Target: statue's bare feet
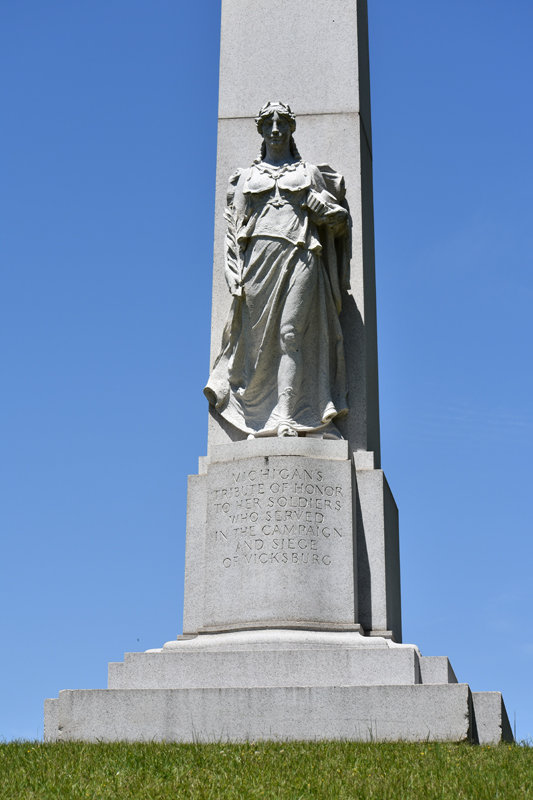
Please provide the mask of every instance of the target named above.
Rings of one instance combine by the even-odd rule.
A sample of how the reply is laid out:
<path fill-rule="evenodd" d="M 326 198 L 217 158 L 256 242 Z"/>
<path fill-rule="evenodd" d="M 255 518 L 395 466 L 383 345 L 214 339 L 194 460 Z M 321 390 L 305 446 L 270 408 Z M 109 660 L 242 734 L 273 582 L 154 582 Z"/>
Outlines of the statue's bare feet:
<path fill-rule="evenodd" d="M 293 437 L 298 437 L 298 432 L 293 427 L 286 423 L 282 423 L 278 426 L 277 437 L 286 437 L 290 436 Z"/>

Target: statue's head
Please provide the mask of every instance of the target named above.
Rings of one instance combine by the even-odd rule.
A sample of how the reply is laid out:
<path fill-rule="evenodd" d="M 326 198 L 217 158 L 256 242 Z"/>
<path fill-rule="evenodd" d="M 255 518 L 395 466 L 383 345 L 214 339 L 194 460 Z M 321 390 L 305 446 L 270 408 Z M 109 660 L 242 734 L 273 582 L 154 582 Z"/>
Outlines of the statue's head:
<path fill-rule="evenodd" d="M 268 101 L 261 109 L 255 120 L 258 132 L 262 135 L 263 124 L 264 120 L 273 116 L 275 112 L 280 117 L 286 119 L 289 123 L 291 134 L 296 130 L 296 119 L 289 106 L 284 104 L 279 101 Z"/>
<path fill-rule="evenodd" d="M 285 124 L 285 137 L 288 133 L 290 145 L 290 152 L 297 161 L 301 158 L 294 140 L 293 135 L 296 128 L 296 119 L 289 105 L 285 105 L 279 101 L 268 101 L 261 109 L 255 120 L 258 132 L 263 138 L 261 149 L 259 157 L 259 161 L 265 157 L 266 151 L 265 134 L 269 141 L 270 145 L 274 147 L 274 137 L 269 129 L 274 125 L 274 121 L 278 126 L 281 119 Z M 264 122 L 272 123 L 266 126 L 266 131 L 262 131 Z M 277 138 L 281 140 L 282 136 Z"/>

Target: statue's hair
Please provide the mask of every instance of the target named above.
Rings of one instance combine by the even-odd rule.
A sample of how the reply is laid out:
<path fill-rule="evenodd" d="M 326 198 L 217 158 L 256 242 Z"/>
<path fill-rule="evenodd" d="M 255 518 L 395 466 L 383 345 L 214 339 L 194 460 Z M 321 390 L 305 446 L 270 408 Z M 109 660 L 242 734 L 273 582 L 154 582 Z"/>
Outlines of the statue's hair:
<path fill-rule="evenodd" d="M 273 115 L 275 111 L 281 116 L 287 119 L 290 125 L 291 133 L 294 133 L 296 126 L 296 118 L 289 105 L 287 105 L 279 101 L 269 101 L 261 108 L 258 115 L 255 119 L 258 132 L 262 135 L 262 127 L 264 119 Z"/>
<path fill-rule="evenodd" d="M 255 120 L 258 132 L 262 135 L 263 121 L 277 112 L 279 116 L 283 117 L 289 121 L 291 133 L 290 146 L 290 150 L 293 157 L 297 160 L 302 160 L 294 139 L 293 134 L 296 128 L 296 118 L 289 105 L 284 104 L 279 101 L 268 101 L 261 109 Z M 261 147 L 260 153 L 257 161 L 262 161 L 266 155 L 266 146 L 263 140 Z"/>

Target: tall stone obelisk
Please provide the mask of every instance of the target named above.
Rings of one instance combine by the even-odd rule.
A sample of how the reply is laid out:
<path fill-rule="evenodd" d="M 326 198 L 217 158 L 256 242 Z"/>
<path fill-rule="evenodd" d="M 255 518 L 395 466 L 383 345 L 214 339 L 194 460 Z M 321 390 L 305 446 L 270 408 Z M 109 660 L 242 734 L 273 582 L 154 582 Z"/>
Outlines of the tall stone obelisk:
<path fill-rule="evenodd" d="M 224 276 L 224 211 L 228 181 L 237 166 L 250 164 L 259 151 L 260 142 L 253 120 L 259 109 L 267 100 L 279 100 L 289 104 L 296 115 L 298 148 L 304 159 L 314 164 L 328 163 L 344 176 L 352 225 L 351 291 L 341 315 L 347 363 L 349 415 L 338 426 L 353 450 L 373 453 L 372 468 L 380 469 L 380 444 L 372 176 L 372 152 L 367 5 L 366 0 L 276 0 L 266 3 L 255 0 L 222 0 L 222 11 L 215 229 L 211 353 L 211 363 L 217 354 L 230 300 Z M 212 410 L 209 427 L 209 446 L 245 437 Z M 367 467 L 370 461 L 361 459 L 361 464 Z"/>
<path fill-rule="evenodd" d="M 126 654 L 124 663 L 110 663 L 108 689 L 67 691 L 45 702 L 45 738 L 199 741 L 278 739 L 335 739 L 469 740 L 487 743 L 513 739 L 500 693 L 471 693 L 467 684 L 459 684 L 446 657 L 423 657 L 415 645 L 402 644 L 397 509 L 380 466 L 367 0 L 223 0 L 214 268 L 208 453 L 200 459 L 199 474 L 189 478 L 183 635 L 156 650 Z M 272 409 L 261 392 L 268 382 L 277 392 Z M 349 282 L 336 270 L 350 261 Z M 293 376 L 285 389 L 281 374 Z M 319 416 L 310 408 L 318 396 Z"/>

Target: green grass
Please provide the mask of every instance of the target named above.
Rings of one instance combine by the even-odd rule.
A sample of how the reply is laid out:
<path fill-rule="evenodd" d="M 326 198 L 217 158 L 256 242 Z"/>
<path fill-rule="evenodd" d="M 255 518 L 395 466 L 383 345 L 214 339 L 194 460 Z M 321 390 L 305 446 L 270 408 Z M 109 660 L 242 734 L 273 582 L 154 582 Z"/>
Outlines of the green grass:
<path fill-rule="evenodd" d="M 382 800 L 479 798 L 483 800 L 533 798 L 533 748 L 517 746 L 479 747 L 462 744 L 355 743 L 351 742 L 213 744 L 129 743 L 44 743 L 20 741 L 0 744 L 0 799 L 36 798 L 40 800 L 82 798 L 142 798 L 147 800 L 193 798 L 291 798 L 372 798 Z"/>

